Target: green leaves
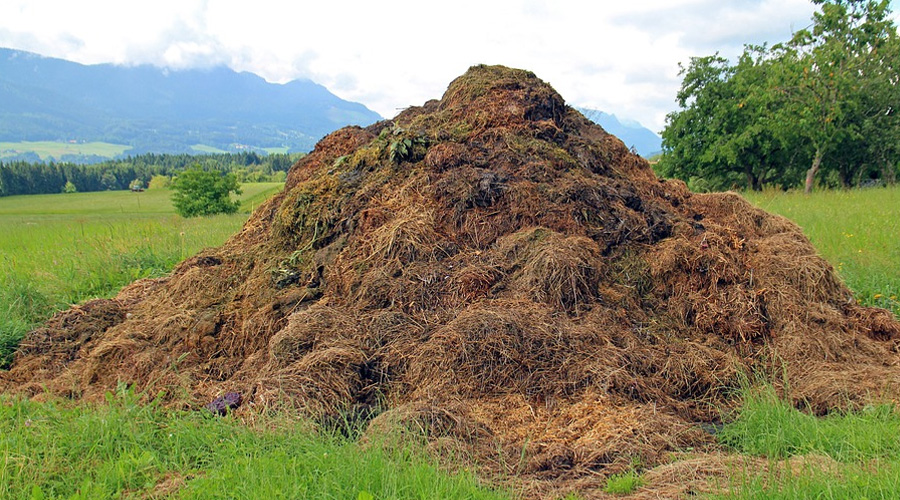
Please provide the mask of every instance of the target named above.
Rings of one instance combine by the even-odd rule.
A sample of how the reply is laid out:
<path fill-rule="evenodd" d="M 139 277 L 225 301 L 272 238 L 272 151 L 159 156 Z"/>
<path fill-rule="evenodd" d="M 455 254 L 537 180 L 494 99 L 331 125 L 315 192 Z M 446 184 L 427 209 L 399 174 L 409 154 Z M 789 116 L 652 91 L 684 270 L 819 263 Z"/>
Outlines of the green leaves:
<path fill-rule="evenodd" d="M 717 55 L 692 59 L 688 67 L 682 69 L 683 83 L 676 99 L 682 109 L 669 115 L 663 135 L 664 154 L 658 166 L 659 174 L 684 179 L 695 189 L 760 189 L 767 184 L 785 188 L 797 186 L 805 179 L 808 190 L 815 181 L 830 186 L 849 186 L 877 176 L 893 181 L 900 158 L 900 114 L 894 109 L 900 100 L 900 64 L 897 29 L 890 19 L 887 0 L 818 0 L 822 10 L 814 15 L 812 27 L 797 32 L 790 41 L 771 46 L 747 46 L 735 65 Z"/>
<path fill-rule="evenodd" d="M 219 172 L 204 170 L 198 164 L 177 176 L 172 183 L 172 201 L 177 213 L 184 217 L 190 217 L 210 215 L 222 213 L 235 213 L 239 207 L 239 202 L 230 200 L 230 193 L 240 194 L 241 190 L 235 176 L 231 173 L 225 174 Z"/>

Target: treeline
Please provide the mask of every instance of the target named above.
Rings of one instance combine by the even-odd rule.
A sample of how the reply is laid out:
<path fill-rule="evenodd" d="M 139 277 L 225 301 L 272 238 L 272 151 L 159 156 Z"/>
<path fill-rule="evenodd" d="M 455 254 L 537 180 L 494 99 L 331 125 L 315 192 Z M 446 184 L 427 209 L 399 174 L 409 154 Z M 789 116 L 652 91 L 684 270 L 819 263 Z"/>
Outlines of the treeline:
<path fill-rule="evenodd" d="M 88 165 L 69 163 L 36 163 L 20 161 L 0 163 L 0 196 L 55 193 L 78 191 L 82 192 L 112 190 L 123 190 L 136 187 L 148 187 L 152 180 L 155 185 L 165 185 L 171 177 L 194 165 L 199 165 L 206 169 L 234 173 L 239 182 L 283 181 L 290 166 L 301 157 L 304 153 L 262 155 L 255 152 L 243 152 L 232 154 L 210 154 L 200 155 L 178 154 L 145 154 Z"/>
<path fill-rule="evenodd" d="M 890 18 L 889 0 L 812 0 L 820 6 L 809 28 L 796 32 L 790 41 L 770 46 L 748 46 L 735 64 L 717 55 L 693 58 L 687 68 L 682 67 L 683 80 L 677 99 L 680 109 L 667 116 L 667 125 L 662 134 L 664 150 L 656 169 L 660 175 L 685 179 L 695 190 L 748 189 L 759 190 L 768 185 L 782 188 L 845 187 L 896 182 L 900 167 L 900 50 L 897 28 Z"/>

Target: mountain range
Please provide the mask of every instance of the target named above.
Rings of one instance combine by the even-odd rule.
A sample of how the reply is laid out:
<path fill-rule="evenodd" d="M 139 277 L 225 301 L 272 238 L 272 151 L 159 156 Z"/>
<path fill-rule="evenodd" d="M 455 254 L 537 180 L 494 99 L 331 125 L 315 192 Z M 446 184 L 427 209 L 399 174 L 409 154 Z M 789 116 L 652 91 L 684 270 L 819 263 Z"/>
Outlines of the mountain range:
<path fill-rule="evenodd" d="M 286 152 L 307 151 L 324 135 L 345 125 L 368 125 L 382 118 L 361 104 L 342 100 L 323 87 L 309 80 L 296 80 L 283 84 L 270 83 L 252 73 L 240 73 L 224 67 L 206 69 L 170 70 L 153 66 L 87 65 L 11 49 L 0 49 L 0 142 L 51 141 L 71 143 L 96 141 L 130 146 L 127 154 L 193 152 L 218 149 L 225 151 L 276 149 Z"/>
<path fill-rule="evenodd" d="M 576 108 L 589 119 L 604 128 L 607 132 L 616 136 L 624 142 L 627 147 L 632 148 L 640 155 L 646 158 L 660 153 L 662 149 L 661 139 L 659 135 L 637 122 L 629 120 L 621 120 L 614 115 L 597 110 L 586 108 Z"/>
<path fill-rule="evenodd" d="M 15 149 L 0 150 L 0 158 L 36 161 L 41 158 L 22 141 L 51 141 L 55 143 L 76 144 L 99 142 L 120 145 L 124 154 L 262 151 L 308 152 L 322 136 L 346 125 L 368 125 L 382 118 L 361 104 L 340 99 L 324 87 L 309 80 L 296 80 L 283 84 L 271 83 L 256 75 L 227 68 L 172 70 L 147 65 L 127 66 L 108 64 L 86 65 L 18 50 L 0 48 L 0 142 L 16 143 Z M 580 108 L 581 112 L 645 157 L 661 151 L 659 136 L 641 125 L 597 110 Z M 53 156 L 55 160 L 86 162 L 101 160 L 114 154 L 107 151 L 97 155 Z"/>

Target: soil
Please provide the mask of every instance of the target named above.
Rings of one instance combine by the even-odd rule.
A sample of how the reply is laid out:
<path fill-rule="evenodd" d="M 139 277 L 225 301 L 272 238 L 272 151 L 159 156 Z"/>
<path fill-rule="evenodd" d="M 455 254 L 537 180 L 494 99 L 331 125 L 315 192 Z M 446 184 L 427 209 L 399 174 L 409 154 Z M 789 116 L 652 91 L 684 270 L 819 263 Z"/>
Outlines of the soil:
<path fill-rule="evenodd" d="M 122 382 L 177 407 L 198 408 L 229 392 L 242 395 L 241 413 L 273 408 L 297 412 L 321 422 L 356 420 L 373 435 L 425 432 L 434 451 L 460 450 L 486 474 L 509 477 L 531 497 L 548 497 L 573 489 L 590 499 L 608 476 L 641 461 L 654 477 L 671 473 L 673 452 L 690 449 L 709 454 L 695 463 L 717 474 L 712 430 L 737 403 L 737 388 L 762 379 L 774 384 L 799 407 L 819 414 L 898 395 L 900 323 L 886 310 L 861 307 L 793 222 L 755 208 L 735 193 L 693 194 L 679 181 L 657 179 L 647 162 L 568 105 L 556 91 L 528 71 L 477 65 L 451 83 L 443 97 L 366 128 L 347 127 L 326 137 L 290 170 L 284 191 L 257 209 L 243 229 L 220 248 L 209 249 L 181 263 L 169 277 L 135 282 L 112 299 L 91 301 L 60 313 L 25 339 L 10 370 L 0 375 L 3 391 L 97 400 Z"/>

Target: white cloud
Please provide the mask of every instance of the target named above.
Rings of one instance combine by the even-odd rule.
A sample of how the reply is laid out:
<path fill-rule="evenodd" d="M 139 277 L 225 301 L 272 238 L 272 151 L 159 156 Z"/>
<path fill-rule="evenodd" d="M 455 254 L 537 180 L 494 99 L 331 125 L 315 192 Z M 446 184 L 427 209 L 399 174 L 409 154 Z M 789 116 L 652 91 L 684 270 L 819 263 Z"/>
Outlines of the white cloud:
<path fill-rule="evenodd" d="M 140 3 L 115 0 L 4 0 L 0 5 L 0 45 L 88 63 L 153 64 L 175 68 L 223 64 L 279 82 L 309 77 L 344 98 L 359 101 L 385 116 L 393 116 L 398 109 L 440 96 L 450 81 L 475 63 L 501 64 L 528 69 L 553 85 L 571 104 L 592 107 L 639 121 L 656 131 L 663 127 L 665 114 L 673 109 L 678 84 L 678 63 L 719 50 L 734 56 L 744 42 L 781 41 L 790 36 L 791 30 L 806 26 L 814 6 L 806 0 L 638 0 L 630 2 L 603 2 L 524 0 L 511 1 L 459 0 L 455 2 L 379 1 L 284 2 L 280 0 L 160 0 Z"/>

